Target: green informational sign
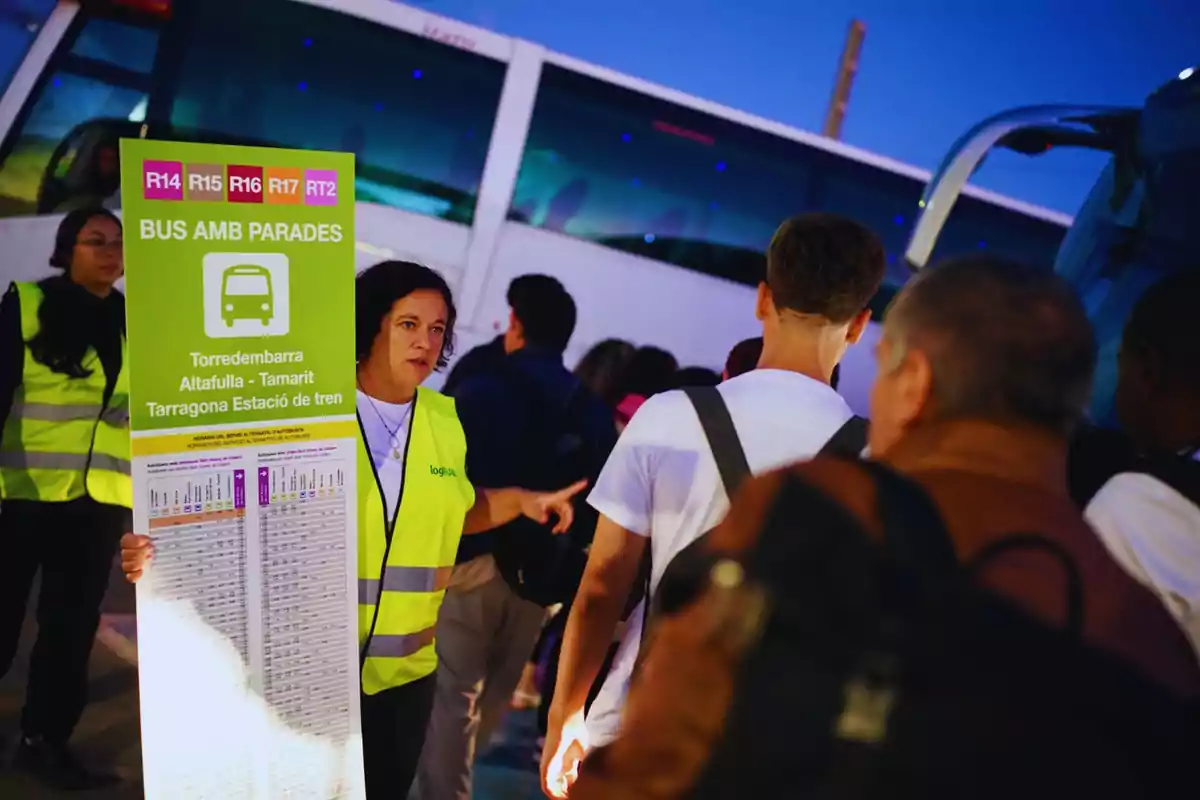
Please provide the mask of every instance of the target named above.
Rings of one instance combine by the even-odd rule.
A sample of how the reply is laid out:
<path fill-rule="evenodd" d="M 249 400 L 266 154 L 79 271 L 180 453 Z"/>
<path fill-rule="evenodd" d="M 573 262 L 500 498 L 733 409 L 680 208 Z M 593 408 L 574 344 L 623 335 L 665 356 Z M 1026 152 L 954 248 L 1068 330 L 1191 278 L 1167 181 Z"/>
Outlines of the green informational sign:
<path fill-rule="evenodd" d="M 144 431 L 349 416 L 354 415 L 354 157 L 349 154 L 122 139 L 121 153 L 132 430 Z"/>

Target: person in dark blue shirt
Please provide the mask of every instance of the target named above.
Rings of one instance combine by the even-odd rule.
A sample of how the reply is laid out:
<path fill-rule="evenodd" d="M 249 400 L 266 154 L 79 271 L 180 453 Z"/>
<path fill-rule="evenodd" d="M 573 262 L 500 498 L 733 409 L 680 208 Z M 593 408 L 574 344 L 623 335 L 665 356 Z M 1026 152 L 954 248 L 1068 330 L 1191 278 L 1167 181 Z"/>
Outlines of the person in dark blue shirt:
<path fill-rule="evenodd" d="M 476 346 L 459 357 L 445 380 L 441 392 L 450 396 L 455 396 L 457 391 L 466 380 L 480 373 L 496 369 L 500 365 L 507 354 L 504 347 L 504 335 L 500 334 L 485 344 Z"/>
<path fill-rule="evenodd" d="M 570 552 L 538 550 L 538 546 L 554 540 L 532 526 L 508 525 L 463 541 L 436 628 L 439 666 L 434 710 L 417 778 L 421 798 L 470 798 L 473 753 L 485 746 L 511 699 L 544 622 L 546 605 L 569 601 L 587 558 L 578 541 Z M 511 311 L 508 328 L 502 338 L 505 356 L 490 364 L 478 363 L 451 388 L 467 440 L 467 471 L 474 485 L 482 487 L 507 485 L 519 476 L 530 488 L 570 471 L 593 480 L 617 439 L 611 411 L 563 364 L 563 355 L 576 324 L 576 303 L 558 280 L 544 275 L 524 275 L 511 282 L 507 297 Z M 576 527 L 562 541 L 589 526 L 586 513 Z"/>

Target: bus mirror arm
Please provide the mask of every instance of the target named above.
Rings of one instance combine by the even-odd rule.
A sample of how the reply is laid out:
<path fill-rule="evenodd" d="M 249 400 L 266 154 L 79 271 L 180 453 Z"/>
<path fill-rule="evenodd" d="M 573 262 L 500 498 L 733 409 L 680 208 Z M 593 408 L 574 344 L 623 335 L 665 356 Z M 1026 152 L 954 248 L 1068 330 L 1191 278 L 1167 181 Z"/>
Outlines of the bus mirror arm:
<path fill-rule="evenodd" d="M 1038 156 L 1058 147 L 1072 147 L 1112 153 L 1119 147 L 1121 138 L 1126 134 L 1118 125 L 1114 125 L 1111 120 L 1096 120 L 1092 129 L 1061 126 L 1039 126 L 1017 129 L 1006 134 L 997 142 L 998 146 L 1029 156 Z"/>
<path fill-rule="evenodd" d="M 906 262 L 918 269 L 923 268 L 929 261 L 938 238 L 959 195 L 988 152 L 1008 137 L 1020 147 L 1029 147 L 1038 141 L 1038 133 L 1028 134 L 1023 141 L 1020 136 L 1023 131 L 1067 131 L 1073 126 L 1087 125 L 1095 131 L 1103 126 L 1100 121 L 1137 115 L 1137 110 L 1114 107 L 1050 105 L 1019 108 L 997 114 L 979 123 L 961 135 L 931 178 L 919 203 L 919 213 L 905 252 Z M 1112 127 L 1116 132 L 1122 130 L 1120 125 Z M 1047 141 L 1041 141 L 1043 153 Z"/>

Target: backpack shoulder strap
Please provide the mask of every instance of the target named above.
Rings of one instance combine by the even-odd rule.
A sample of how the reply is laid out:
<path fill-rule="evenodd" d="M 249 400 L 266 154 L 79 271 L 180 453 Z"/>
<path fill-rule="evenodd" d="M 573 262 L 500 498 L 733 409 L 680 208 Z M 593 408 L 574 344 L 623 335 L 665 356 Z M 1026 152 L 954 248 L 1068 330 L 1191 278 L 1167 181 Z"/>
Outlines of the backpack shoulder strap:
<path fill-rule="evenodd" d="M 706 386 L 702 387 L 687 387 L 682 390 L 694 407 L 719 471 L 726 493 L 731 499 L 738 486 L 751 474 L 747 458 L 727 406 L 716 387 Z"/>
<path fill-rule="evenodd" d="M 960 568 L 953 544 L 940 513 L 929 496 L 918 484 L 877 461 L 863 460 L 861 464 L 871 476 L 876 488 L 876 509 L 884 530 L 885 546 L 895 559 L 918 576 L 942 580 Z"/>
<path fill-rule="evenodd" d="M 727 407 L 716 387 L 688 387 L 683 390 L 695 408 L 718 467 L 727 494 L 731 500 L 736 488 L 751 474 L 748 462 Z M 845 422 L 822 448 L 820 453 L 858 459 L 866 445 L 868 422 L 863 417 L 855 416 Z M 673 565 L 677 560 L 681 565 L 704 560 L 700 554 L 709 532 L 705 532 L 676 555 Z M 784 510 L 775 516 L 784 519 L 792 518 L 796 509 L 788 505 L 797 496 L 811 498 L 813 490 L 801 489 L 782 492 Z M 649 595 L 650 560 L 644 558 L 639 579 L 639 586 L 632 597 L 639 599 Z M 769 544 L 762 552 L 771 552 L 773 547 Z M 681 571 L 686 571 L 686 566 L 681 566 Z M 627 607 L 627 614 L 633 610 Z"/>
<path fill-rule="evenodd" d="M 717 466 L 725 491 L 731 502 L 736 489 L 751 474 L 748 461 L 727 406 L 716 387 L 683 387 L 683 392 L 694 408 Z M 644 640 L 649 622 L 653 562 L 649 542 L 639 567 L 638 575 L 622 614 L 623 621 L 631 616 L 639 603 L 643 603 L 642 618 Z M 700 553 L 701 542 L 708 536 L 706 532 L 675 557 Z"/>
<path fill-rule="evenodd" d="M 856 459 L 860 458 L 863 451 L 866 447 L 869 424 L 865 418 L 855 415 L 845 422 L 833 435 L 819 451 L 818 455 L 833 455 Z"/>
<path fill-rule="evenodd" d="M 1009 534 L 985 546 L 966 563 L 960 561 L 941 515 L 929 495 L 914 481 L 875 461 L 863 461 L 863 465 L 872 476 L 877 490 L 877 512 L 884 526 L 885 549 L 906 574 L 907 580 L 905 599 L 910 600 L 940 585 L 959 574 L 967 578 L 977 575 L 1000 556 L 1013 551 L 1038 552 L 1052 557 L 1062 569 L 1065 581 L 1064 592 L 1067 612 L 1064 630 L 1077 640 L 1082 636 L 1084 613 L 1082 581 L 1073 559 L 1061 545 L 1040 534 L 1024 533 Z"/>

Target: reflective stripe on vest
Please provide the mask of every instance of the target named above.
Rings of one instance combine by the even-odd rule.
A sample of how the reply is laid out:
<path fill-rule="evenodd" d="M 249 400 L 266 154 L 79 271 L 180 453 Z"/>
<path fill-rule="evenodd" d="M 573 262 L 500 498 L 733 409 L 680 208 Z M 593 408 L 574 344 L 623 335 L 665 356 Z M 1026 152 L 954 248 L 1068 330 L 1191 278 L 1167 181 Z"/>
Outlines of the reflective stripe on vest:
<path fill-rule="evenodd" d="M 454 567 L 406 567 L 384 567 L 382 579 L 358 579 L 358 595 L 360 603 L 373 605 L 380 590 L 400 592 L 435 592 L 446 588 Z"/>
<path fill-rule="evenodd" d="M 56 470 L 85 472 L 90 465 L 92 469 L 101 469 L 128 475 L 132 466 L 129 461 L 93 452 L 90 458 L 86 453 L 82 454 L 18 451 L 0 451 L 0 467 L 22 470 Z"/>
<path fill-rule="evenodd" d="M 34 359 L 28 345 L 40 328 L 38 313 L 44 293 L 35 283 L 16 283 L 20 308 L 22 333 L 25 343 L 21 382 L 15 390 L 12 407 L 0 436 L 0 498 L 63 502 L 87 495 L 102 503 L 132 507 L 127 364 L 123 347 L 123 362 L 107 406 L 103 403 L 107 379 L 95 350 L 88 350 L 82 362 L 91 375 L 75 379 L 55 372 Z"/>
<path fill-rule="evenodd" d="M 465 474 L 466 441 L 452 399 L 422 387 L 414 400 L 400 501 L 390 541 L 384 500 L 370 454 L 361 435 L 358 450 L 358 565 L 359 631 L 363 692 L 373 694 L 426 677 L 436 671 L 435 630 L 438 612 L 453 569 L 464 519 L 476 496 Z"/>

